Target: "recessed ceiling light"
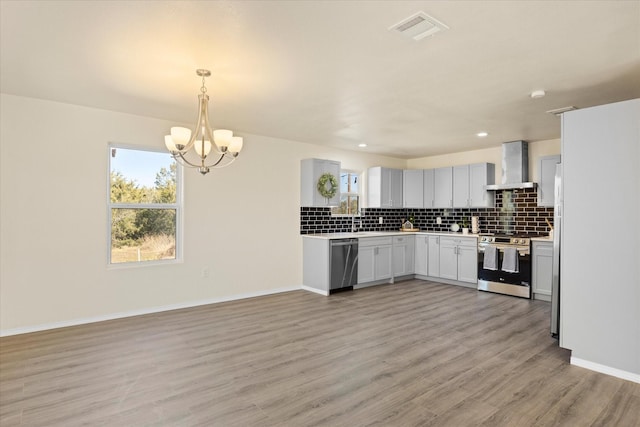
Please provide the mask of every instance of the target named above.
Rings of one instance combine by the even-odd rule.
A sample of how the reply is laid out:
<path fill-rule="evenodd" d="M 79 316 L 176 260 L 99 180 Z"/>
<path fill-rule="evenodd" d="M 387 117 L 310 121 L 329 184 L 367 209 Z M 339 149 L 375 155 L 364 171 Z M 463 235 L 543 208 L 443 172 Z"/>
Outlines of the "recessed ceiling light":
<path fill-rule="evenodd" d="M 534 90 L 530 95 L 531 98 L 536 99 L 544 97 L 545 95 L 546 94 L 544 90 Z"/>
<path fill-rule="evenodd" d="M 357 147 L 363 148 L 367 147 L 367 144 L 365 143 L 361 143 L 357 145 L 359 146 Z"/>
<path fill-rule="evenodd" d="M 483 138 L 489 135 L 487 134 L 489 133 L 482 131 L 484 132 L 480 132 L 476 134 L 477 136 L 478 137 Z"/>

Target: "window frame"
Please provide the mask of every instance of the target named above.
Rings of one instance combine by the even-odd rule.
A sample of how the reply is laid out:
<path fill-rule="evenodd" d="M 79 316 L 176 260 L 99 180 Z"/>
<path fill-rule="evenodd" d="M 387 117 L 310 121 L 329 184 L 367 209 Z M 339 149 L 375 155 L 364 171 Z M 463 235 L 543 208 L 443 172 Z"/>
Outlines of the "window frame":
<path fill-rule="evenodd" d="M 106 188 L 107 210 L 107 222 L 106 245 L 107 243 L 106 263 L 108 269 L 117 269 L 136 268 L 162 265 L 183 263 L 183 220 L 184 214 L 183 185 L 183 168 L 181 164 L 176 161 L 176 199 L 175 203 L 115 203 L 111 202 L 111 175 L 112 149 L 122 149 L 165 154 L 170 155 L 165 149 L 131 144 L 110 142 L 107 147 L 107 171 Z M 176 214 L 175 223 L 175 258 L 173 259 L 115 263 L 111 263 L 112 237 L 112 209 L 174 209 Z"/>
<path fill-rule="evenodd" d="M 340 192 L 340 198 L 339 203 L 341 203 L 342 196 L 346 194 L 348 196 L 356 196 L 358 200 L 358 209 L 357 213 L 334 213 L 333 210 L 335 207 L 331 209 L 331 217 L 358 217 L 362 216 L 362 208 L 361 204 L 362 198 L 362 185 L 361 187 L 363 172 L 349 169 L 341 169 L 339 173 L 340 174 L 339 179 L 341 179 L 341 175 L 345 173 L 352 175 L 356 175 L 358 178 L 358 189 L 357 193 L 351 192 L 345 192 L 347 193 Z"/>

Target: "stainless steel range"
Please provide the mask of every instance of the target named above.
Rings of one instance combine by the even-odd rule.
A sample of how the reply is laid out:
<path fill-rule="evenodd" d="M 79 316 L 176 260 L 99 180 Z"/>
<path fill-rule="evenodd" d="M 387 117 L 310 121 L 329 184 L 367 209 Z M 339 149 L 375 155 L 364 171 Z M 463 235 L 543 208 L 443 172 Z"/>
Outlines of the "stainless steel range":
<path fill-rule="evenodd" d="M 478 239 L 478 290 L 492 292 L 526 298 L 531 298 L 532 294 L 530 285 L 531 281 L 530 235 L 481 235 Z"/>

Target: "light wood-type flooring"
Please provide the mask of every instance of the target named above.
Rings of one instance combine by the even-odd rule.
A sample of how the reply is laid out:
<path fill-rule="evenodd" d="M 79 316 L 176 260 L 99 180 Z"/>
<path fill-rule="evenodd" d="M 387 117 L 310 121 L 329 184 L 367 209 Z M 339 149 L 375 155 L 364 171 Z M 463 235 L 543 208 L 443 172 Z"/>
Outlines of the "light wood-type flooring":
<path fill-rule="evenodd" d="M 293 292 L 4 338 L 0 340 L 0 418 L 2 426 L 344 426 L 640 426 L 640 385 L 569 365 L 569 352 L 560 348 L 549 332 L 549 303 L 480 292 L 466 288 L 421 281 L 409 281 L 397 284 L 374 287 L 325 297 L 304 291 Z"/>

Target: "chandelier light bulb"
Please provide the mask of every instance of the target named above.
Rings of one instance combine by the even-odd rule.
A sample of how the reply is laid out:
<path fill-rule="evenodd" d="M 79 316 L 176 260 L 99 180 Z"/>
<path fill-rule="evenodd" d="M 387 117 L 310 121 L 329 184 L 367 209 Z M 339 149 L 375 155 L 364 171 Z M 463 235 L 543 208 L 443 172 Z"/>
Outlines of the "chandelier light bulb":
<path fill-rule="evenodd" d="M 191 136 L 191 132 L 188 128 L 180 127 L 171 127 L 171 137 L 176 147 L 181 150 L 180 146 L 185 147 L 188 143 Z"/>
<path fill-rule="evenodd" d="M 202 140 L 199 140 L 195 142 L 194 147 L 197 154 L 202 157 L 203 155 L 203 144 L 204 146 L 204 155 L 205 157 L 210 153 L 212 146 L 211 142 L 207 140 L 204 140 L 204 145 Z"/>
<path fill-rule="evenodd" d="M 219 129 L 213 131 L 214 137 L 214 141 L 218 147 L 220 147 L 224 151 L 230 144 L 233 136 L 233 132 L 229 130 Z"/>
<path fill-rule="evenodd" d="M 228 148 L 228 150 L 232 153 L 238 153 L 242 150 L 243 144 L 243 139 L 244 138 L 235 136 L 231 138 L 231 142 Z"/>
<path fill-rule="evenodd" d="M 176 146 L 171 135 L 165 135 L 165 145 L 168 150 L 172 153 L 174 153 L 178 151 Z"/>

